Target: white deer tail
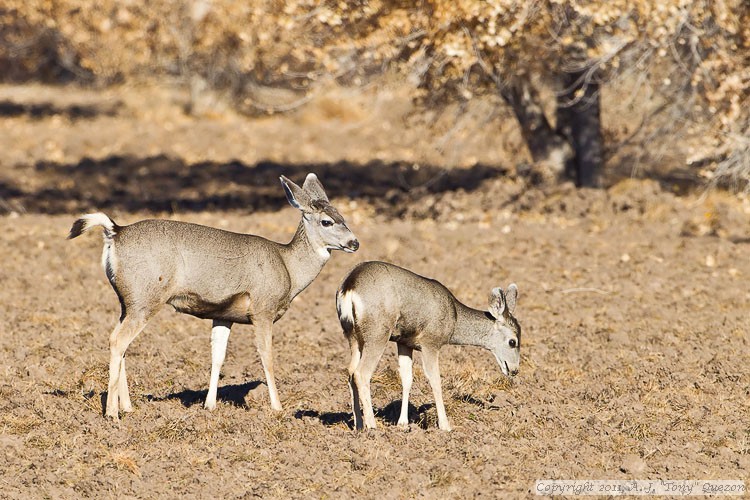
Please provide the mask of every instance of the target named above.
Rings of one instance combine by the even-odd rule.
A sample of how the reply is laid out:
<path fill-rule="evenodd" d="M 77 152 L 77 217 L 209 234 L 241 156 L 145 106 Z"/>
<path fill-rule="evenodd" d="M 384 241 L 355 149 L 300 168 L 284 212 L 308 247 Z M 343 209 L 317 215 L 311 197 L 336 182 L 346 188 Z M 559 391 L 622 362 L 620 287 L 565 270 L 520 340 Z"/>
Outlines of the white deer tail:
<path fill-rule="evenodd" d="M 109 217 L 103 213 L 93 213 L 84 215 L 75 221 L 68 236 L 68 240 L 76 237 L 96 226 L 102 226 L 104 230 L 103 234 L 105 240 L 111 240 L 117 232 L 119 226 Z"/>

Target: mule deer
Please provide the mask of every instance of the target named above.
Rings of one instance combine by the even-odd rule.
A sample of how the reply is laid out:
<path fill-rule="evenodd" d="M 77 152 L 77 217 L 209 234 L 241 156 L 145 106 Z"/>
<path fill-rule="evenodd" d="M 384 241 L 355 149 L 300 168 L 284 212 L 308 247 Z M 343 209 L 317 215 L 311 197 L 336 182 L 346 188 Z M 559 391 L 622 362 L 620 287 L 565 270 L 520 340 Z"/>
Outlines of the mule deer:
<path fill-rule="evenodd" d="M 132 411 L 126 376 L 124 354 L 129 345 L 163 304 L 170 304 L 179 312 L 213 320 L 211 335 L 212 365 L 208 392 L 205 403 L 207 409 L 215 409 L 219 374 L 224 360 L 231 327 L 235 323 L 254 324 L 257 346 L 264 370 L 272 409 L 282 410 L 274 378 L 272 346 L 272 324 L 282 317 L 293 299 L 315 279 L 329 258 L 331 250 L 357 251 L 359 243 L 337 210 L 331 205 L 319 180 L 314 174 L 308 174 L 302 188 L 283 176 L 280 179 L 290 205 L 303 212 L 296 234 L 288 244 L 280 244 L 255 235 L 235 233 L 196 224 L 165 220 L 145 220 L 126 226 L 119 226 L 103 213 L 84 215 L 73 224 L 68 238 L 74 238 L 95 226 L 104 227 L 104 247 L 102 261 L 107 278 L 118 296 L 121 307 L 120 319 L 110 336 L 110 362 L 106 416 L 118 418 L 118 407 L 125 412 Z"/>
<path fill-rule="evenodd" d="M 377 364 L 389 340 L 397 344 L 400 377 L 402 382 L 402 400 L 398 426 L 408 426 L 408 400 L 412 382 L 413 349 L 421 350 L 424 370 L 433 391 L 440 429 L 450 430 L 443 401 L 438 361 L 439 349 L 446 344 L 471 345 L 483 347 L 492 352 L 505 375 L 516 376 L 519 367 L 521 328 L 513 314 L 517 300 L 518 290 L 516 284 L 511 284 L 505 293 L 501 288 L 493 288 L 489 300 L 489 312 L 473 309 L 463 304 L 442 284 L 397 266 L 382 262 L 365 262 L 356 266 L 344 280 L 336 295 L 338 316 L 351 348 L 351 360 L 348 371 L 355 425 L 358 430 L 364 426 L 376 428 L 370 392 L 370 381 Z"/>

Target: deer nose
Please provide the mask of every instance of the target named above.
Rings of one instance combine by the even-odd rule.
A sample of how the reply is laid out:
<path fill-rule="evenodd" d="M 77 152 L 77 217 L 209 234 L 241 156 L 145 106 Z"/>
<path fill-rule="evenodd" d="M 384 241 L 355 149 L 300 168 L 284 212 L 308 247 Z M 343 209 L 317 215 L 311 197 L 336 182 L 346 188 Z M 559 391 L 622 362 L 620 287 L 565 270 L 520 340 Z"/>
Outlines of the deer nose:
<path fill-rule="evenodd" d="M 520 369 L 513 369 L 511 370 L 510 371 L 510 375 L 514 377 L 518 374 L 519 370 Z"/>
<path fill-rule="evenodd" d="M 352 239 L 347 243 L 347 247 L 353 251 L 357 251 L 359 247 L 359 243 L 357 239 Z"/>

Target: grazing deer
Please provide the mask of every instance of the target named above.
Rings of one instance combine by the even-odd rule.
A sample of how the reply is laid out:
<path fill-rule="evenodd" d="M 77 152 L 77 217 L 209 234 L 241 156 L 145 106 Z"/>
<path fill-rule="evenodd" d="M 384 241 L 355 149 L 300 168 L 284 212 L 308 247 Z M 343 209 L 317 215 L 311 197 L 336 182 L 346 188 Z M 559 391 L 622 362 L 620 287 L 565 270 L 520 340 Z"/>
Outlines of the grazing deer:
<path fill-rule="evenodd" d="M 301 188 L 284 176 L 280 178 L 289 203 L 302 212 L 301 222 L 292 240 L 284 245 L 253 235 L 235 233 L 196 224 L 165 220 L 145 220 L 126 226 L 119 226 L 103 213 L 84 215 L 73 224 L 68 238 L 74 238 L 95 226 L 104 227 L 104 247 L 102 261 L 106 275 L 120 301 L 121 317 L 110 337 L 109 379 L 106 415 L 118 419 L 118 407 L 125 412 L 132 411 L 126 376 L 124 354 L 129 345 L 163 304 L 170 304 L 179 312 L 213 320 L 211 335 L 212 362 L 209 388 L 205 404 L 206 409 L 215 409 L 219 373 L 224 360 L 231 327 L 235 323 L 254 324 L 256 343 L 264 369 L 272 409 L 282 410 L 274 378 L 272 346 L 272 326 L 288 309 L 292 300 L 314 280 L 330 257 L 331 250 L 357 251 L 359 243 L 339 213 L 330 203 L 318 178 L 310 173 Z"/>
<path fill-rule="evenodd" d="M 397 266 L 382 262 L 365 262 L 356 266 L 344 280 L 336 295 L 338 316 L 351 348 L 351 360 L 348 371 L 355 425 L 358 430 L 364 426 L 376 428 L 370 392 L 370 379 L 389 340 L 397 344 L 400 377 L 402 382 L 402 401 L 398 426 L 408 426 L 408 399 L 412 381 L 413 349 L 421 350 L 424 370 L 433 391 L 440 429 L 450 431 L 443 401 L 438 361 L 439 349 L 446 344 L 479 346 L 492 351 L 505 376 L 516 376 L 519 367 L 521 328 L 513 314 L 517 300 L 518 288 L 512 283 L 504 294 L 502 288 L 493 288 L 489 300 L 489 312 L 473 309 L 463 304 L 442 284 Z"/>

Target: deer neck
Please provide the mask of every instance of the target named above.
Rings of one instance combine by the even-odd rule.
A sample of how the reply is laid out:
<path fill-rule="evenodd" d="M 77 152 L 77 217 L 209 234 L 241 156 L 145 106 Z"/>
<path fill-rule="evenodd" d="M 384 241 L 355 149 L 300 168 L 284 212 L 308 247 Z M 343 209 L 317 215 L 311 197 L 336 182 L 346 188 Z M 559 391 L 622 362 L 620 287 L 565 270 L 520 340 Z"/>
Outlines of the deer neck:
<path fill-rule="evenodd" d="M 495 321 L 487 312 L 471 308 L 457 301 L 456 302 L 456 308 L 457 316 L 453 334 L 450 340 L 450 344 L 461 345 L 469 345 L 483 347 L 487 349 L 491 349 L 491 344 L 493 328 Z"/>
<path fill-rule="evenodd" d="M 303 217 L 294 236 L 290 242 L 282 247 L 282 255 L 291 280 L 290 300 L 307 287 L 318 275 L 330 257 L 330 252 L 321 242 L 312 240 L 309 236 Z"/>

